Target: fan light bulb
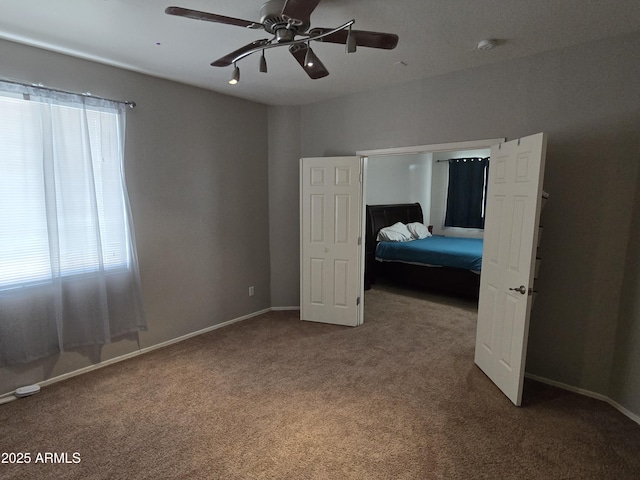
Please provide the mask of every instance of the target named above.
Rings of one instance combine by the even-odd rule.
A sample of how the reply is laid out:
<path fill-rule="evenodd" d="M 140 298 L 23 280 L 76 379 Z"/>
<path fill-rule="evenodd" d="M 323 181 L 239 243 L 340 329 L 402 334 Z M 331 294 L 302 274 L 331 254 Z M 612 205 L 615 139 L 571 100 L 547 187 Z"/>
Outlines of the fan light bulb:
<path fill-rule="evenodd" d="M 315 55 L 309 45 L 304 60 L 304 65 L 307 67 L 313 67 L 315 59 Z"/>
<path fill-rule="evenodd" d="M 238 83 L 240 79 L 240 71 L 238 66 L 234 64 L 234 68 L 232 77 L 229 81 L 229 84 L 234 85 Z"/>

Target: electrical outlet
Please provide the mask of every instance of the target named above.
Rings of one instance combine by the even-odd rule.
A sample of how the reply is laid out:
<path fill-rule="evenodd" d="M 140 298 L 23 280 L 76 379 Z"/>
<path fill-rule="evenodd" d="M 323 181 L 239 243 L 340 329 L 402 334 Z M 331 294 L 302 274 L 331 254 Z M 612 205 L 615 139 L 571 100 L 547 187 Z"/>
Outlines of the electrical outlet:
<path fill-rule="evenodd" d="M 255 291 L 254 290 L 254 286 L 250 286 L 249 289 L 249 296 L 254 296 Z"/>

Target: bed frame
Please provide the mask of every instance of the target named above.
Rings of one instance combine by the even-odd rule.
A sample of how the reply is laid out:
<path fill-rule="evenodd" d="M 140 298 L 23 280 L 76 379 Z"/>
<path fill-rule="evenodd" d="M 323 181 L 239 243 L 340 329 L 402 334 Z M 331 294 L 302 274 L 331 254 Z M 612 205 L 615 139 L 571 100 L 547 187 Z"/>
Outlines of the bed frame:
<path fill-rule="evenodd" d="M 478 298 L 480 279 L 480 275 L 467 270 L 447 267 L 433 267 L 394 262 L 380 262 L 375 260 L 375 252 L 377 244 L 376 237 L 381 228 L 392 225 L 397 222 L 407 223 L 414 222 L 423 222 L 423 213 L 419 203 L 408 204 L 366 205 L 365 268 L 365 289 L 369 289 L 378 279 L 416 288 L 424 289 L 442 293 L 452 294 L 474 298 Z"/>

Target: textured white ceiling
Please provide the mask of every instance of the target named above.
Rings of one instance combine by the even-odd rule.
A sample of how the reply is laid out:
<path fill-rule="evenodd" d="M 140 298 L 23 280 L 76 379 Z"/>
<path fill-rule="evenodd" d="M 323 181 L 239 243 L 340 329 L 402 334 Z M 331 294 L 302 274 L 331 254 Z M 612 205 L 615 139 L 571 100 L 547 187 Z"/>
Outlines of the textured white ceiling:
<path fill-rule="evenodd" d="M 241 82 L 234 86 L 228 84 L 232 67 L 216 68 L 209 66 L 212 61 L 254 40 L 270 37 L 266 32 L 166 15 L 164 8 L 175 5 L 258 22 L 262 0 L 0 0 L 0 38 L 11 40 L 164 78 L 267 104 L 278 105 L 299 105 L 454 71 L 640 30 L 640 0 L 322 0 L 311 17 L 312 26 L 336 27 L 353 18 L 356 22 L 353 28 L 396 33 L 400 38 L 398 47 L 392 51 L 361 48 L 354 55 L 346 55 L 343 46 L 334 44 L 313 44 L 314 50 L 331 73 L 325 79 L 311 80 L 284 47 L 267 50 L 269 74 L 258 73 L 259 53 L 240 61 Z M 483 52 L 476 50 L 477 42 L 485 38 L 499 39 L 499 47 Z"/>

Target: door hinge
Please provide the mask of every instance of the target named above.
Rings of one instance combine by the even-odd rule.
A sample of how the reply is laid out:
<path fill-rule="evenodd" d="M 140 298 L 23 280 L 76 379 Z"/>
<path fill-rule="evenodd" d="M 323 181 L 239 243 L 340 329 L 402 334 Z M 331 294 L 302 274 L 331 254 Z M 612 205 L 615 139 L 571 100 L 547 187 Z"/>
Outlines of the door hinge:
<path fill-rule="evenodd" d="M 360 235 L 358 238 L 357 245 L 359 245 L 359 247 L 362 243 L 362 238 Z"/>
<path fill-rule="evenodd" d="M 359 174 L 359 182 L 362 183 L 363 179 L 363 175 L 361 171 Z"/>
<path fill-rule="evenodd" d="M 356 304 L 358 307 L 360 304 L 360 297 L 357 297 Z"/>

